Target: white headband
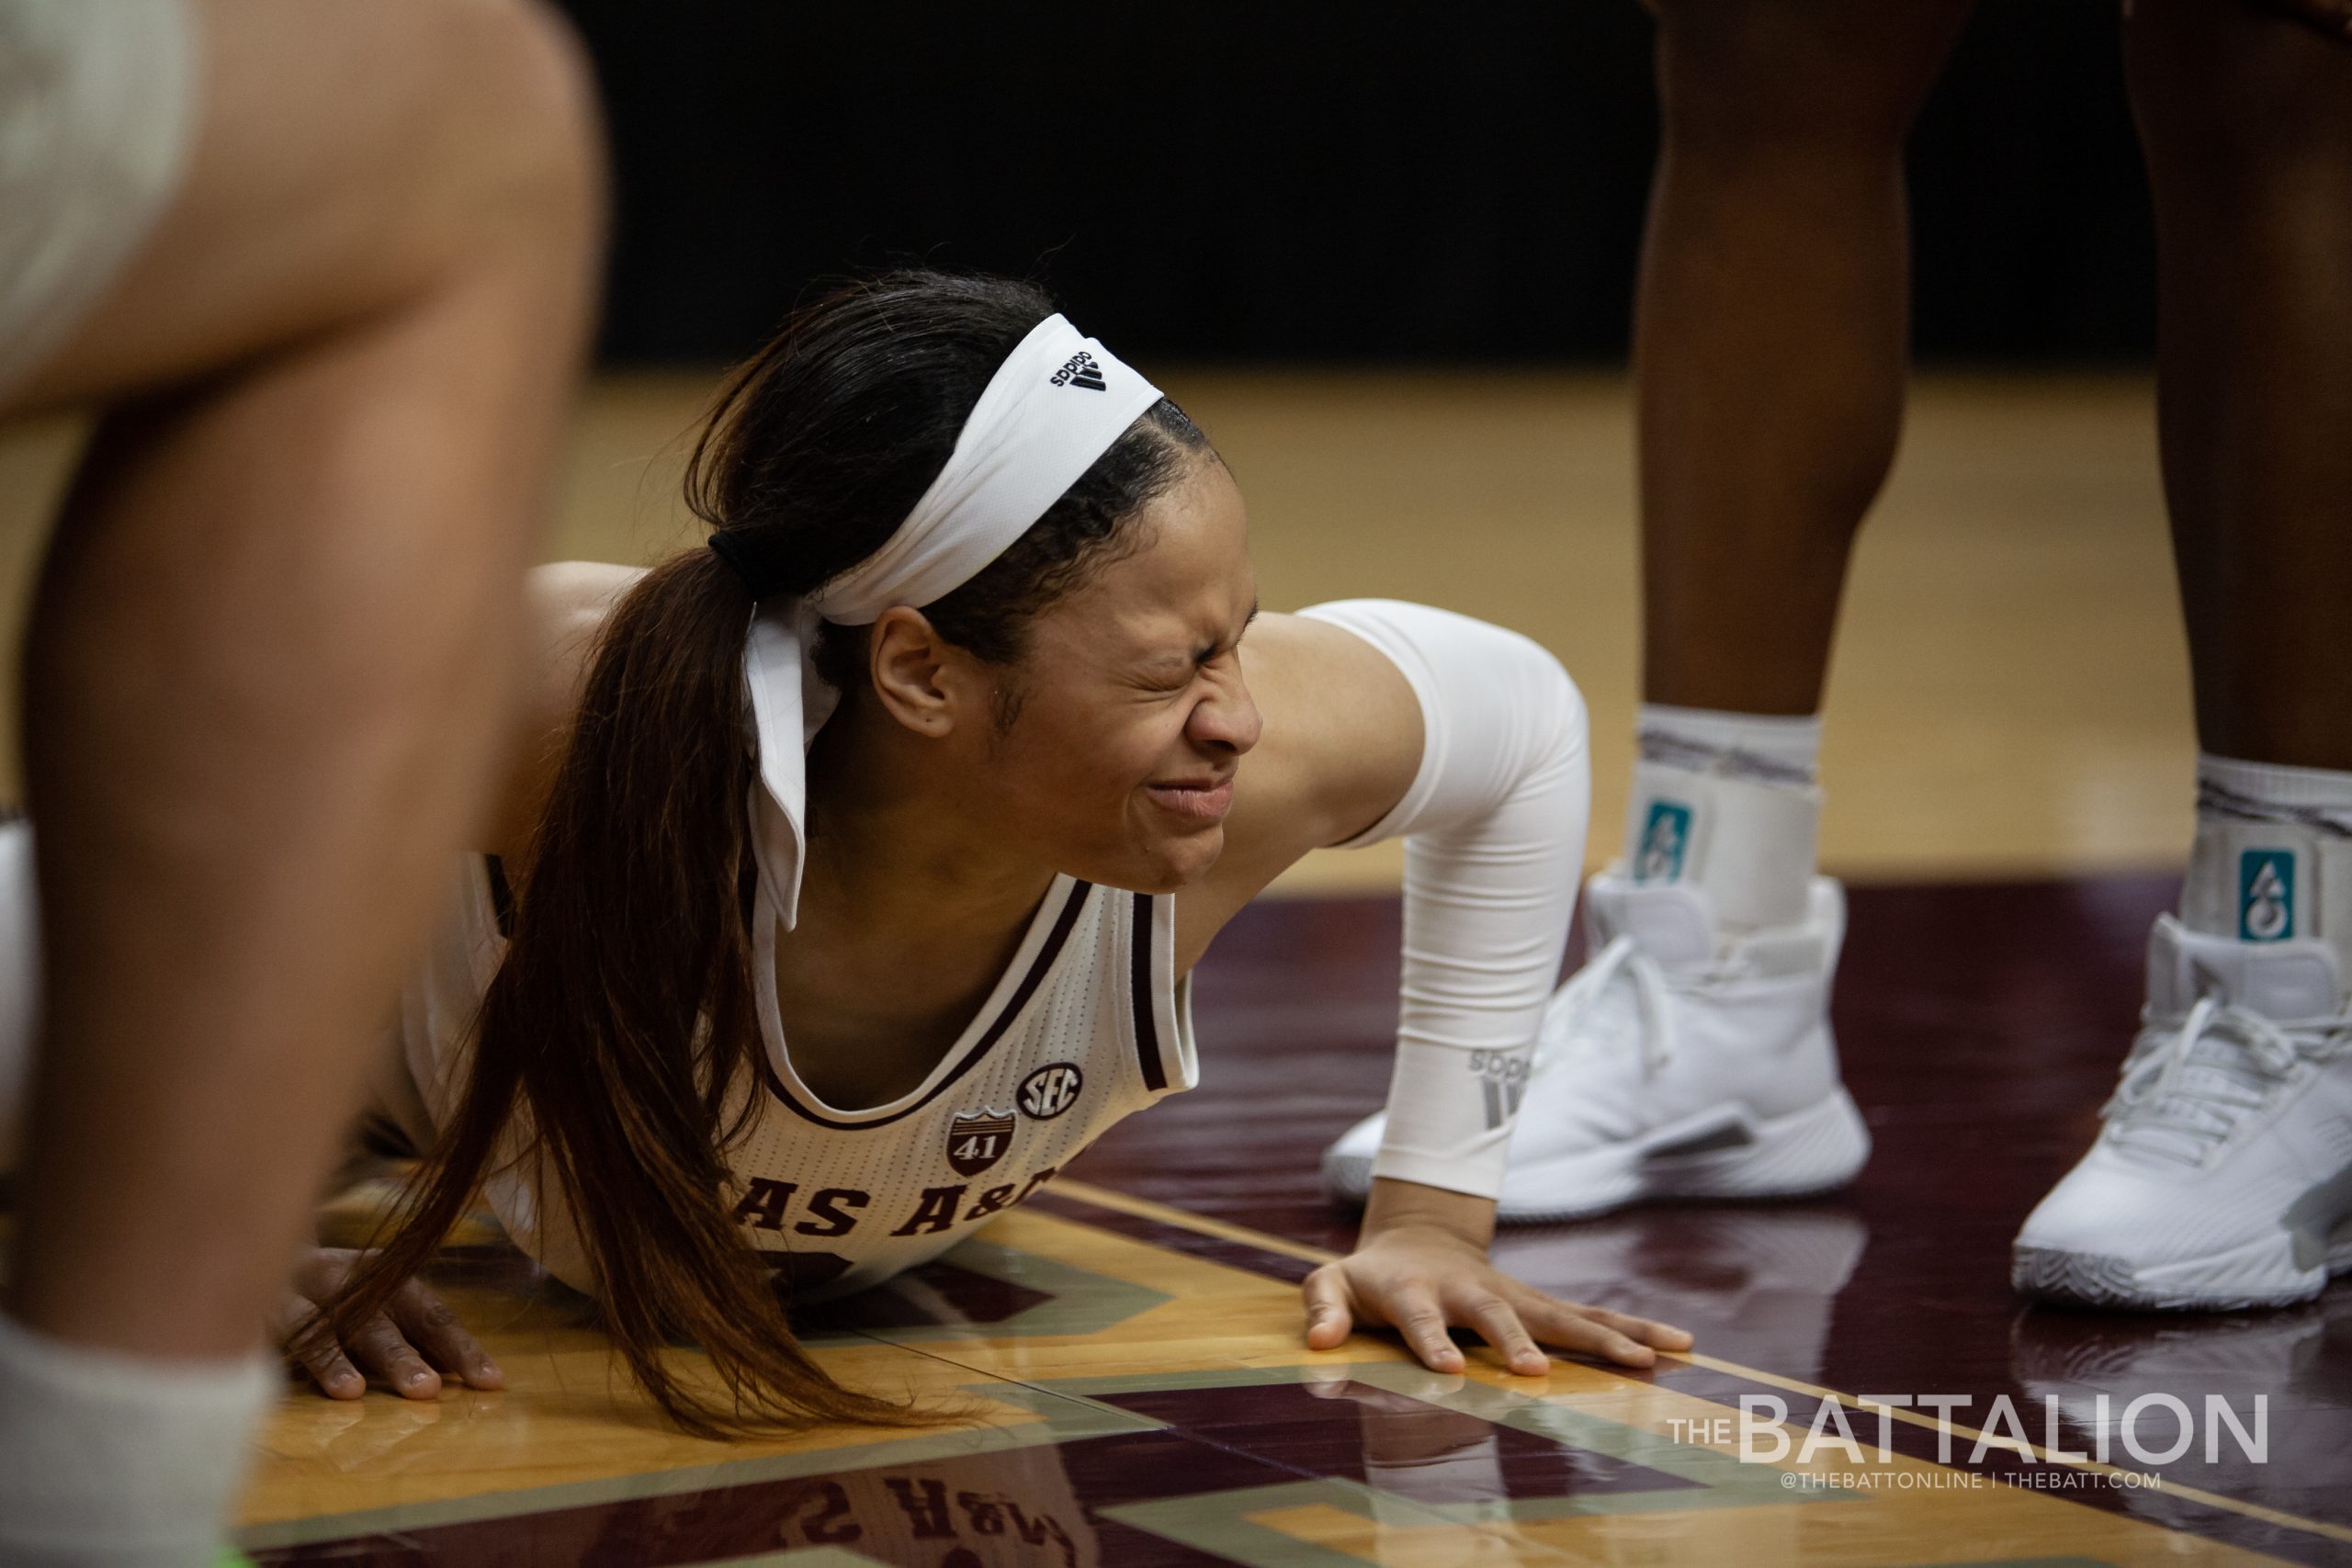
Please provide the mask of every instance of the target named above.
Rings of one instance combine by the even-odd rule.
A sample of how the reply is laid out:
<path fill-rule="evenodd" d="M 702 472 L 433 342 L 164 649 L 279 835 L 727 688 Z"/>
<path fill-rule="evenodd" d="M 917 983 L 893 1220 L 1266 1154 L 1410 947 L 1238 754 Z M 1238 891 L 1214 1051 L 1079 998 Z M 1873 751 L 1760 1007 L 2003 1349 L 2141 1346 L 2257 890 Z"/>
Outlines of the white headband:
<path fill-rule="evenodd" d="M 755 855 L 764 892 L 787 930 L 794 924 L 806 852 L 806 750 L 838 704 L 839 694 L 816 673 L 810 655 L 824 623 L 866 626 L 891 606 L 930 604 L 968 581 L 1029 529 L 1162 393 L 1057 313 L 1033 328 L 997 370 L 970 413 L 944 466 L 890 538 L 874 554 L 808 595 L 760 602 L 753 611 L 744 665 L 761 774 L 752 800 Z"/>

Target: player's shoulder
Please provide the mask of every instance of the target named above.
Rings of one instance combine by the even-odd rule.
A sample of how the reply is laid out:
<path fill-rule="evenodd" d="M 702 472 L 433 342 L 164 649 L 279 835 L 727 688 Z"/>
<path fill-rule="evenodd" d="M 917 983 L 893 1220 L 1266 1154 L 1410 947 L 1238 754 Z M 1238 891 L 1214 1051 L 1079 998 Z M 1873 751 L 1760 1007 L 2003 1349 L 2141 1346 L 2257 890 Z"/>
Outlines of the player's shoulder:
<path fill-rule="evenodd" d="M 1259 742 L 1240 761 L 1223 852 L 1202 884 L 1180 896 L 1179 959 L 1197 956 L 1221 925 L 1289 866 L 1315 849 L 1343 842 L 1384 818 L 1409 788 L 1419 765 L 1422 739 L 1419 702 L 1407 678 L 1374 644 L 1342 626 L 1307 615 L 1265 615 L 1253 625 L 1243 645 L 1243 673 L 1263 721 Z"/>
<path fill-rule="evenodd" d="M 1404 673 L 1374 642 L 1341 625 L 1303 614 L 1262 616 L 1245 647 L 1244 673 L 1264 721 L 1260 744 L 1243 761 L 1236 814 L 1244 833 L 1263 827 L 1280 840 L 1298 843 L 1297 852 L 1344 840 L 1376 822 L 1408 787 L 1418 766 L 1422 737 L 1419 702 Z"/>

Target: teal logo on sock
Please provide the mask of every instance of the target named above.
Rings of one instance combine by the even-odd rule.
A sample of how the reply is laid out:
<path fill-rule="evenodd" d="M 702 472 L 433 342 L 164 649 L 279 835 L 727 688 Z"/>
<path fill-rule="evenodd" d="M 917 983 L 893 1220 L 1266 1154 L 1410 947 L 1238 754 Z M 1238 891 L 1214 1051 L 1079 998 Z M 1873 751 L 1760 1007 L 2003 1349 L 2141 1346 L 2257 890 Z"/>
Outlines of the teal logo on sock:
<path fill-rule="evenodd" d="M 1691 813 L 1690 807 L 1661 798 L 1651 805 L 1645 825 L 1641 844 L 1634 866 L 1635 882 L 1669 881 L 1680 876 L 1689 839 Z"/>
<path fill-rule="evenodd" d="M 2273 850 L 2245 851 L 2240 856 L 2240 941 L 2263 942 L 2290 940 L 2294 936 L 2293 897 L 2295 866 L 2291 852 Z"/>

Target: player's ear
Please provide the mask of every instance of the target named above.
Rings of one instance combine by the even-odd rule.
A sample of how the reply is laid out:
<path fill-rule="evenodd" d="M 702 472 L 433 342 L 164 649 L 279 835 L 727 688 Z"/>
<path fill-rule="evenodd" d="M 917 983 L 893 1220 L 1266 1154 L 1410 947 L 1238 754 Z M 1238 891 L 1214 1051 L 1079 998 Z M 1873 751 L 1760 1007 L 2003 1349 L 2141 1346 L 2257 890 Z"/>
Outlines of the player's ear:
<path fill-rule="evenodd" d="M 868 640 L 869 677 L 876 695 L 887 712 L 906 728 L 928 738 L 941 739 L 986 712 L 989 684 L 971 656 L 946 641 L 917 608 L 894 605 L 875 621 Z"/>

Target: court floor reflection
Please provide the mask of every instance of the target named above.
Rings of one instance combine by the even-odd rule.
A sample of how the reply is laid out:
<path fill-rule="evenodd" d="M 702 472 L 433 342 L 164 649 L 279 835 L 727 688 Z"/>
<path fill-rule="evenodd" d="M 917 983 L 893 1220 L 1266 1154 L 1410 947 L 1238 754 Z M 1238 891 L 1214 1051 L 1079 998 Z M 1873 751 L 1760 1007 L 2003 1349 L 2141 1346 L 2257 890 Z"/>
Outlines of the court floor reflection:
<path fill-rule="evenodd" d="M 1522 1280 L 1568 1299 L 1666 1321 L 1691 1330 L 1708 1354 L 1770 1367 L 1786 1376 L 1819 1382 L 1838 1302 L 1870 1243 L 1870 1229 L 1857 1213 L 1821 1203 L 1799 1207 L 1729 1206 L 1654 1208 L 1574 1225 L 1506 1231 L 1494 1248 L 1498 1261 Z"/>
<path fill-rule="evenodd" d="M 2341 1292 L 2301 1308 L 2199 1319 L 2027 1309 L 2018 1314 L 2011 1334 L 2012 1368 L 2037 1441 L 2052 1407 L 2065 1447 L 2132 1468 L 2154 1468 L 2182 1483 L 2233 1496 L 2258 1490 L 2267 1504 L 2290 1512 L 2324 1517 L 2341 1508 L 2352 1461 L 2352 1298 Z M 2190 1440 L 2180 1455 L 2154 1464 L 2147 1456 L 2169 1450 L 2182 1431 L 2185 1411 Z M 2127 1492 L 2124 1506 L 2147 1513 L 2151 1499 Z"/>

